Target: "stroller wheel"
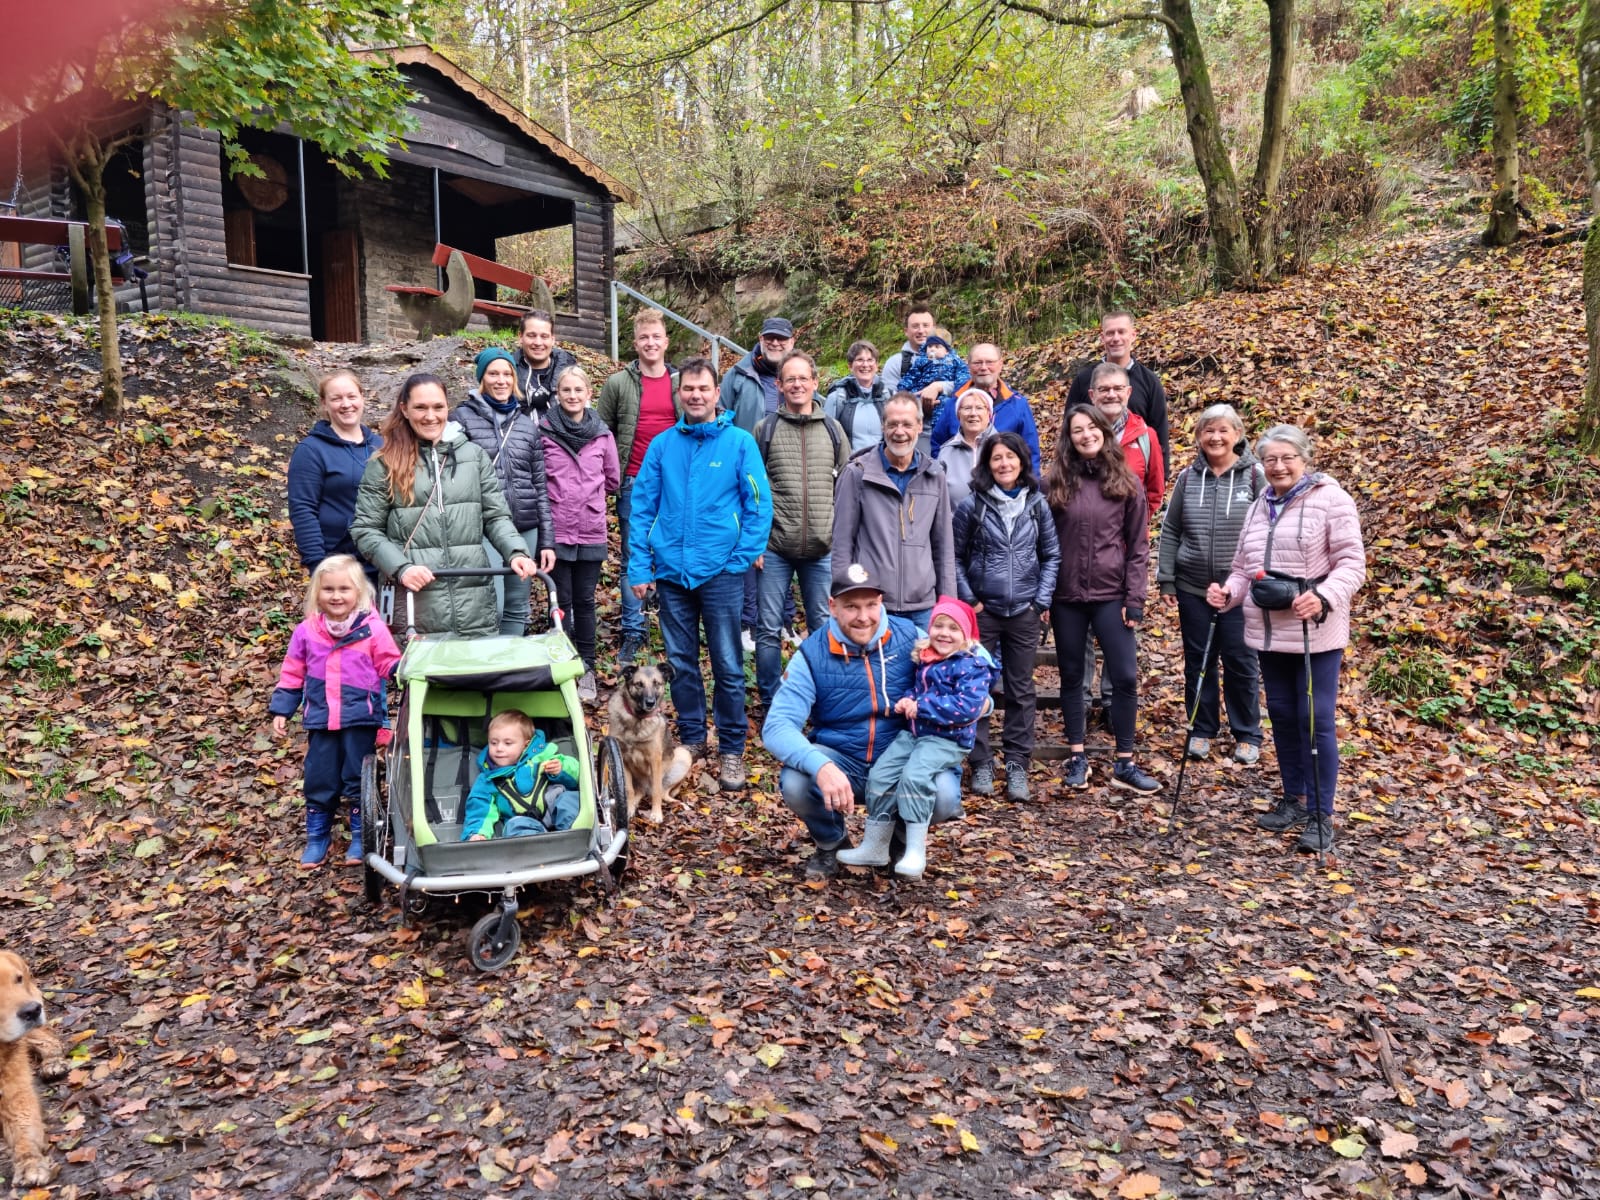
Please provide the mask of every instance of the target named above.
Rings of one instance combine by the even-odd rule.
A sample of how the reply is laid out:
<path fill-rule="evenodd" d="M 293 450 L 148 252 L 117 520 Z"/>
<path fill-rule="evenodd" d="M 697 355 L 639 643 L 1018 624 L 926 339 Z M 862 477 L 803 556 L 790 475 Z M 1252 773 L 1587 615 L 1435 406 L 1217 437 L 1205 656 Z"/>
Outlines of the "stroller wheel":
<path fill-rule="evenodd" d="M 468 935 L 468 956 L 473 966 L 480 971 L 489 972 L 498 971 L 509 963 L 519 949 L 521 937 L 514 910 L 497 909 L 481 918 L 472 928 Z"/>

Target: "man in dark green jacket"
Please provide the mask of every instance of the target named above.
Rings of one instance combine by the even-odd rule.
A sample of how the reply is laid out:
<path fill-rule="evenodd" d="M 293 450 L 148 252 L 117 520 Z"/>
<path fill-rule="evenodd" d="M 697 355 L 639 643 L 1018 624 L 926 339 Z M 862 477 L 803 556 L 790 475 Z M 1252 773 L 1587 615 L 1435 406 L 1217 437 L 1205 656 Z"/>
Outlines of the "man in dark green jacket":
<path fill-rule="evenodd" d="M 757 559 L 759 590 L 755 653 L 758 689 L 763 705 L 769 705 L 782 674 L 781 645 L 785 603 L 794 577 L 799 579 L 809 633 L 822 628 L 828 619 L 834 484 L 849 455 L 849 443 L 838 423 L 825 415 L 816 395 L 817 373 L 814 360 L 803 352 L 791 351 L 779 365 L 780 408 L 760 422 L 755 433 L 767 470 L 773 505 L 773 526 L 765 555 Z"/>

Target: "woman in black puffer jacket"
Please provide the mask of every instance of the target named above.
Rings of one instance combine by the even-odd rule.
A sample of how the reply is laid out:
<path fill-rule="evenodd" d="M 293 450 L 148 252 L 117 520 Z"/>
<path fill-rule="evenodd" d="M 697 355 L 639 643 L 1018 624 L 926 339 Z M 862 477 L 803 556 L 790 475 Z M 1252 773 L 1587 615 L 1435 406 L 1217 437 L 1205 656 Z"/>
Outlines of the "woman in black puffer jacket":
<path fill-rule="evenodd" d="M 1019 434 L 1001 431 L 981 446 L 971 480 L 971 492 L 954 511 L 953 528 L 959 595 L 977 611 L 981 640 L 1001 665 L 1005 702 L 1003 733 L 1008 800 L 1029 800 L 1027 773 L 1033 747 L 1036 704 L 1034 673 L 1042 617 L 1048 615 L 1060 564 L 1058 537 L 1051 512 L 1030 470 L 1031 451 Z M 979 720 L 973 754 L 972 791 L 987 795 L 993 787 L 993 764 L 987 719 Z"/>
<path fill-rule="evenodd" d="M 503 490 L 514 521 L 540 571 L 547 573 L 554 567 L 554 532 L 551 515 L 542 440 L 535 421 L 521 410 L 514 360 L 506 350 L 490 347 L 476 356 L 475 373 L 479 387 L 450 414 L 471 440 L 488 454 Z M 530 618 L 529 590 L 526 581 L 495 579 L 501 614 L 499 634 L 519 636 L 525 632 Z M 495 548 L 484 542 L 492 565 L 503 565 Z"/>

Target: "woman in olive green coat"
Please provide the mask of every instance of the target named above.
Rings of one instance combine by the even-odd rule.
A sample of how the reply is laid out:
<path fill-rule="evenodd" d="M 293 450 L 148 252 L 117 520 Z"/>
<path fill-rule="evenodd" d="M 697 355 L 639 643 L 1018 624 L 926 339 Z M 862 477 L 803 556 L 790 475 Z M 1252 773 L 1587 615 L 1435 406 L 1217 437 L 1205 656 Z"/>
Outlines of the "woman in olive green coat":
<path fill-rule="evenodd" d="M 529 578 L 537 569 L 513 520 L 490 459 L 450 418 L 445 384 L 434 375 L 420 374 L 406 378 L 395 407 L 381 425 L 385 448 L 369 460 L 361 480 L 351 534 L 362 557 L 416 596 L 416 626 L 419 633 L 450 633 L 464 637 L 494 636 L 500 627 L 498 608 L 491 578 L 435 580 L 433 568 L 489 567 L 483 543 L 487 538 L 519 577 Z"/>

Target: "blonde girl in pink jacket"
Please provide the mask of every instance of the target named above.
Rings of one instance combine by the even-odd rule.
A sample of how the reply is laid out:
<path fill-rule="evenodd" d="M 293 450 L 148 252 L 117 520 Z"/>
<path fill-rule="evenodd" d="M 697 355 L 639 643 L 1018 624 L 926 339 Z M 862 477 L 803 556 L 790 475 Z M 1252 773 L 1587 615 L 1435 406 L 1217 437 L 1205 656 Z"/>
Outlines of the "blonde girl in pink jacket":
<path fill-rule="evenodd" d="M 1306 852 L 1325 852 L 1333 843 L 1332 813 L 1339 765 L 1335 713 L 1340 665 L 1349 640 L 1351 603 L 1366 576 L 1365 552 L 1355 502 L 1332 478 L 1313 469 L 1313 446 L 1300 428 L 1282 424 L 1269 430 L 1257 443 L 1256 452 L 1268 482 L 1245 519 L 1227 581 L 1210 585 L 1206 598 L 1219 612 L 1244 605 L 1246 644 L 1257 650 L 1283 785 L 1283 796 L 1257 820 L 1262 827 L 1277 832 L 1301 829 L 1298 848 Z M 1252 597 L 1252 583 L 1270 571 L 1304 581 L 1305 586 L 1284 609 L 1262 609 Z"/>

